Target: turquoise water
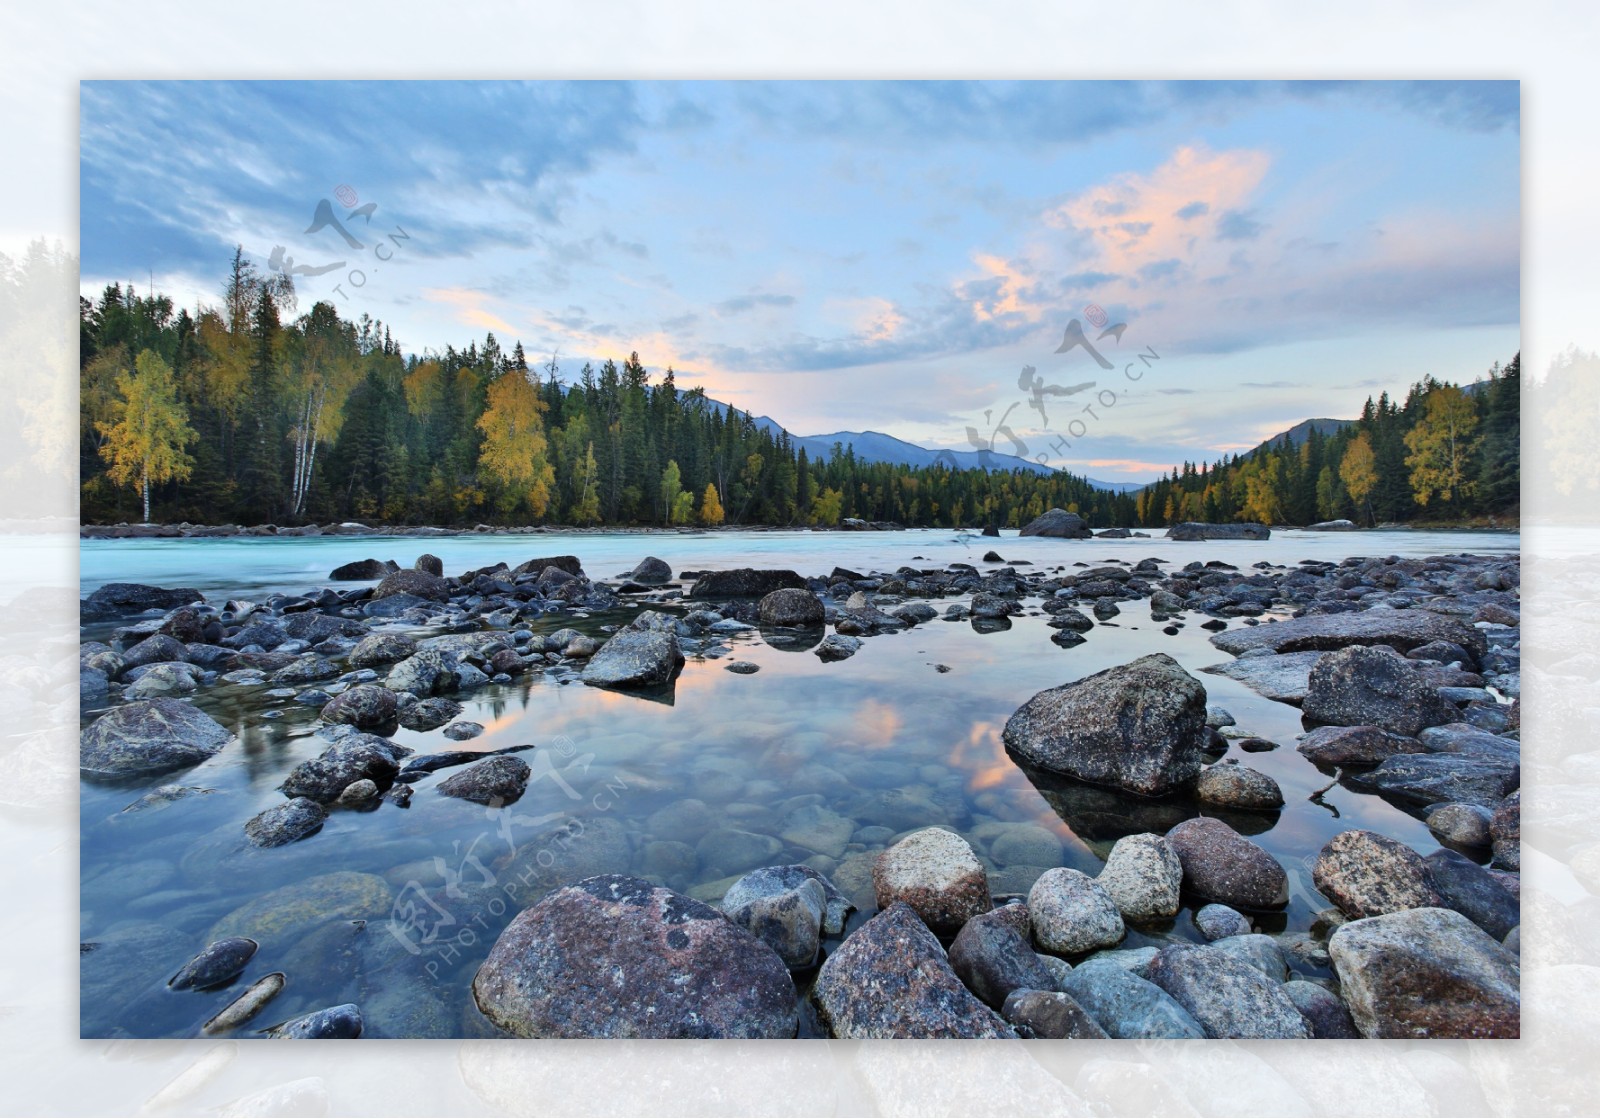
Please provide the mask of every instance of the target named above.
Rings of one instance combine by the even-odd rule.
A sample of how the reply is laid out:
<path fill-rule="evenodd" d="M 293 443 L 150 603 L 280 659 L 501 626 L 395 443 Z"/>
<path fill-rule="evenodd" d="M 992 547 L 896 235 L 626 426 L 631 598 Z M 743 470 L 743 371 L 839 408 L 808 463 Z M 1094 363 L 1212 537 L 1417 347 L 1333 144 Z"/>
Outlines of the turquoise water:
<path fill-rule="evenodd" d="M 995 856 L 1059 848 L 1059 863 L 1094 873 L 1119 834 L 1168 828 L 1197 807 L 1136 801 L 1028 775 L 1006 756 L 999 737 L 1008 716 L 1034 693 L 1158 650 L 1174 656 L 1238 722 L 1237 730 L 1280 742 L 1277 751 L 1229 754 L 1277 779 L 1288 803 L 1282 813 L 1226 818 L 1277 857 L 1291 875 L 1291 906 L 1260 921 L 1266 931 L 1303 930 L 1323 903 L 1311 887 L 1309 861 L 1337 831 L 1366 826 L 1427 852 L 1437 845 L 1421 822 L 1380 799 L 1335 787 L 1316 804 L 1308 798 L 1329 780 L 1292 749 L 1300 712 L 1199 669 L 1223 661 L 1194 616 L 1176 636 L 1165 636 L 1142 603 L 1130 602 L 1073 650 L 1056 648 L 1036 606 L 999 633 L 941 620 L 868 640 L 852 659 L 826 664 L 803 648 L 767 643 L 757 631 L 732 635 L 729 656 L 690 659 L 667 702 L 589 688 L 564 675 L 533 676 L 459 697 L 486 733 L 466 744 L 403 729 L 394 738 L 422 753 L 534 743 L 535 782 L 513 807 L 495 811 L 438 796 L 424 780 L 410 809 L 336 810 L 318 835 L 274 851 L 243 848 L 242 822 L 283 799 L 275 789 L 289 769 L 327 744 L 310 736 L 316 711 L 262 698 L 263 688 L 206 688 L 194 700 L 240 736 L 217 757 L 190 771 L 118 788 L 84 783 L 81 804 L 82 939 L 107 945 L 86 956 L 82 1027 L 85 1035 L 188 1036 L 253 978 L 280 969 L 289 984 L 251 1029 L 333 1003 L 360 1002 L 372 1036 L 473 1036 L 490 1032 L 471 1004 L 470 977 L 517 906 L 507 891 L 517 867 L 552 865 L 652 875 L 678 890 L 717 897 L 730 855 L 686 854 L 717 827 L 742 831 L 760 864 L 810 861 L 869 910 L 871 861 L 893 833 L 938 823 L 962 832 L 988 864 L 994 892 L 1025 892 L 1040 867 Z M 84 542 L 84 591 L 111 579 L 198 586 L 212 598 L 311 588 L 336 564 L 371 555 L 407 563 L 424 550 L 442 556 L 447 571 L 572 551 L 595 578 L 612 576 L 652 553 L 682 567 L 788 566 L 810 576 L 841 567 L 891 570 L 919 555 L 932 563 L 975 562 L 988 548 L 1042 565 L 1154 556 L 1176 563 L 1221 558 L 1238 565 L 1362 554 L 1516 551 L 1515 534 L 1278 533 L 1268 542 L 970 540 L 934 533 L 778 533 L 504 538 Z M 227 992 L 172 994 L 164 981 L 256 897 L 334 872 L 363 874 L 348 914 L 281 927 Z M 815 803 L 851 821 L 848 842 L 831 855 L 784 836 L 791 815 Z M 136 814 L 119 811 L 155 784 L 199 785 L 216 791 Z M 1195 935 L 1187 906 L 1171 924 L 1130 933 L 1129 945 Z M 761 666 L 754 676 L 724 670 L 735 657 Z M 581 621 L 594 633 L 632 613 Z"/>

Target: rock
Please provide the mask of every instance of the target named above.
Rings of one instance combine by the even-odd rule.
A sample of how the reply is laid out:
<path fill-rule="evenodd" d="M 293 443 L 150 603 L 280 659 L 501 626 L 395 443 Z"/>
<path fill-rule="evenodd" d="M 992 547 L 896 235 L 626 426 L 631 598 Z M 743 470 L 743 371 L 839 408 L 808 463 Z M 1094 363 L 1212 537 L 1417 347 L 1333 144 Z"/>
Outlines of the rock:
<path fill-rule="evenodd" d="M 1420 856 L 1403 844 L 1370 831 L 1350 830 L 1336 836 L 1324 846 L 1313 867 L 1313 880 L 1318 890 L 1350 918 L 1364 918 L 1413 908 L 1439 906 L 1440 899 L 1429 883 L 1426 864 Z"/>
<path fill-rule="evenodd" d="M 741 906 L 758 897 L 775 896 L 796 888 L 805 880 L 814 881 L 822 887 L 825 900 L 821 929 L 823 934 L 836 935 L 842 933 L 847 915 L 854 907 L 841 891 L 827 878 L 809 866 L 798 864 L 765 867 L 749 873 L 732 885 L 722 899 L 722 905 L 725 911 Z"/>
<path fill-rule="evenodd" d="M 1355 529 L 1355 524 L 1347 519 L 1335 519 L 1313 524 L 1306 527 L 1306 531 L 1351 531 Z"/>
<path fill-rule="evenodd" d="M 637 564 L 627 577 L 630 581 L 645 585 L 660 585 L 670 582 L 672 578 L 672 569 L 665 561 L 653 556 L 648 556 Z"/>
<path fill-rule="evenodd" d="M 413 566 L 414 570 L 438 577 L 443 577 L 443 563 L 439 557 L 428 553 L 424 553 L 418 557 Z"/>
<path fill-rule="evenodd" d="M 1149 832 L 1123 837 L 1117 840 L 1096 880 L 1115 903 L 1125 921 L 1137 924 L 1163 920 L 1176 915 L 1180 908 L 1180 891 L 1183 869 L 1176 853 L 1164 837 Z"/>
<path fill-rule="evenodd" d="M 784 963 L 770 947 L 704 903 L 625 875 L 600 875 L 557 890 L 517 916 L 502 933 L 472 981 L 479 1009 L 498 1027 L 519 1037 L 789 1038 L 797 1031 L 795 991 Z"/>
<path fill-rule="evenodd" d="M 575 578 L 582 577 L 582 568 L 578 557 L 570 555 L 536 557 L 525 561 L 509 572 L 514 579 L 527 575 L 540 576 L 552 567 Z"/>
<path fill-rule="evenodd" d="M 388 788 L 399 771 L 399 758 L 409 751 L 377 736 L 355 732 L 329 746 L 318 757 L 302 762 L 293 769 L 280 787 L 287 796 L 308 798 L 322 805 L 334 802 L 349 784 L 362 779 L 370 779 L 381 788 Z"/>
<path fill-rule="evenodd" d="M 1050 867 L 1060 865 L 1063 857 L 1062 842 L 1054 833 L 1035 824 L 1018 824 L 1008 828 L 993 839 L 989 847 L 989 854 L 994 863 L 1004 866 Z"/>
<path fill-rule="evenodd" d="M 401 725 L 413 731 L 426 731 L 435 729 L 446 724 L 463 710 L 462 705 L 454 700 L 436 697 L 424 699 L 401 710 L 399 716 Z"/>
<path fill-rule="evenodd" d="M 626 689 L 648 688 L 668 685 L 676 678 L 685 661 L 676 634 L 662 630 L 624 629 L 614 634 L 589 661 L 582 674 L 583 683 L 593 686 Z"/>
<path fill-rule="evenodd" d="M 727 875 L 742 873 L 770 862 L 782 849 L 782 843 L 772 836 L 728 827 L 720 827 L 707 832 L 698 842 L 695 849 L 701 863 L 705 868 L 718 870 Z"/>
<path fill-rule="evenodd" d="M 409 595 L 424 600 L 443 603 L 449 601 L 449 584 L 438 576 L 425 571 L 413 570 L 399 570 L 387 574 L 372 592 L 370 601 L 378 601 L 397 595 Z"/>
<path fill-rule="evenodd" d="M 887 909 L 896 902 L 906 902 L 931 929 L 953 934 L 973 916 L 991 909 L 992 902 L 984 869 L 966 841 L 954 833 L 934 827 L 913 833 L 879 855 L 873 873 L 875 895 L 880 909 Z"/>
<path fill-rule="evenodd" d="M 463 720 L 449 724 L 442 732 L 445 737 L 454 741 L 466 741 L 480 736 L 484 730 L 483 725 L 476 722 Z"/>
<path fill-rule="evenodd" d="M 820 804 L 800 806 L 787 816 L 779 832 L 784 841 L 835 859 L 841 858 L 856 828 L 855 822 Z"/>
<path fill-rule="evenodd" d="M 404 633 L 373 633 L 360 640 L 347 656 L 348 664 L 353 668 L 370 668 L 402 661 L 414 655 L 418 647 L 414 638 Z"/>
<path fill-rule="evenodd" d="M 438 693 L 457 690 L 475 674 L 481 680 L 483 675 L 469 665 L 463 665 L 455 652 L 447 648 L 423 647 L 411 656 L 393 665 L 386 676 L 385 686 L 396 693 L 407 692 L 422 699 Z"/>
<path fill-rule="evenodd" d="M 1346 1004 L 1362 1037 L 1387 1039 L 1514 1038 L 1520 1036 L 1520 969 L 1516 956 L 1458 912 L 1437 908 L 1417 908 L 1351 922 L 1340 927 L 1330 939 L 1329 950 Z"/>
<path fill-rule="evenodd" d="M 1223 764 L 1207 767 L 1201 771 L 1195 787 L 1196 798 L 1203 803 L 1228 808 L 1255 811 L 1275 811 L 1284 805 L 1283 795 L 1276 781 L 1259 771 L 1238 765 Z"/>
<path fill-rule="evenodd" d="M 753 884 L 751 874 L 741 878 L 728 892 L 735 899 L 731 904 L 725 896 L 722 908 L 732 922 L 766 942 L 791 970 L 803 970 L 814 965 L 820 946 L 820 935 L 828 898 L 819 877 L 800 876 L 792 885 L 783 886 L 778 878 L 758 872 Z"/>
<path fill-rule="evenodd" d="M 175 990 L 204 990 L 229 983 L 241 973 L 259 948 L 258 942 L 246 937 L 227 937 L 209 944 L 170 979 L 167 986 Z"/>
<path fill-rule="evenodd" d="M 792 570 L 739 568 L 730 570 L 704 572 L 695 581 L 688 595 L 690 599 L 753 597 L 759 598 L 783 588 L 807 589 L 806 581 Z"/>
<path fill-rule="evenodd" d="M 1510 793 L 1503 802 L 1495 806 L 1491 821 L 1491 836 L 1495 866 L 1505 870 L 1520 870 L 1520 791 Z"/>
<path fill-rule="evenodd" d="M 369 779 L 361 779 L 350 784 L 341 792 L 336 802 L 341 806 L 352 807 L 366 804 L 378 797 L 380 791 L 376 783 Z M 409 803 L 409 786 L 396 786 L 395 788 L 405 790 L 405 803 Z"/>
<path fill-rule="evenodd" d="M 337 567 L 329 574 L 328 578 L 335 581 L 355 581 L 380 580 L 398 569 L 396 565 L 389 561 L 383 561 L 370 558 L 354 561 Z"/>
<path fill-rule="evenodd" d="M 1031 536 L 1082 539 L 1092 538 L 1093 534 L 1083 519 L 1076 514 L 1057 508 L 1053 508 L 1031 521 L 1021 529 L 1019 535 L 1025 537 Z"/>
<path fill-rule="evenodd" d="M 754 662 L 744 661 L 732 661 L 724 666 L 725 670 L 738 674 L 745 675 L 754 674 L 760 670 L 760 666 Z"/>
<path fill-rule="evenodd" d="M 1229 540 L 1266 540 L 1271 536 L 1270 529 L 1263 525 L 1254 523 L 1211 524 L 1200 522 L 1187 522 L 1173 526 L 1166 534 L 1167 538 L 1178 541 Z"/>
<path fill-rule="evenodd" d="M 845 659 L 855 654 L 860 648 L 862 643 L 860 638 L 836 633 L 829 635 L 812 651 L 824 661 L 833 661 Z"/>
<path fill-rule="evenodd" d="M 1123 918 L 1115 900 L 1099 883 L 1081 872 L 1066 868 L 1054 868 L 1048 870 L 1036 880 L 1028 895 L 1028 906 L 1036 943 L 1046 951 L 1064 955 L 1076 955 L 1120 943 L 1125 933 Z"/>
<path fill-rule="evenodd" d="M 1254 968 L 1274 983 L 1283 983 L 1289 976 L 1288 964 L 1283 950 L 1274 938 L 1264 934 L 1247 932 L 1211 941 L 1209 946 L 1230 955 Z"/>
<path fill-rule="evenodd" d="M 1058 986 L 1089 1013 L 1106 1034 L 1116 1039 L 1201 1039 L 1207 1034 L 1191 1014 L 1161 988 L 1113 963 L 1085 963 L 1067 975 L 1058 977 Z"/>
<path fill-rule="evenodd" d="M 1357 788 L 1370 788 L 1402 800 L 1425 805 L 1443 802 L 1459 802 L 1494 806 L 1515 791 L 1520 783 L 1520 765 L 1514 761 L 1488 755 L 1439 754 L 1405 754 L 1388 757 L 1375 770 L 1349 778 Z"/>
<path fill-rule="evenodd" d="M 332 699 L 321 709 L 320 716 L 325 723 L 351 725 L 364 730 L 379 730 L 396 726 L 398 722 L 398 710 L 396 694 L 387 688 L 371 684 L 358 684 Z"/>
<path fill-rule="evenodd" d="M 1173 943 L 1162 950 L 1145 971 L 1150 982 L 1162 988 L 1200 1024 L 1208 1037 L 1222 1039 L 1293 1039 L 1310 1037 L 1307 1025 L 1279 982 L 1267 978 L 1251 963 L 1214 945 L 1200 946 Z"/>
<path fill-rule="evenodd" d="M 1469 859 L 1448 848 L 1431 852 L 1425 861 L 1429 883 L 1441 899 L 1439 906 L 1461 913 L 1496 940 L 1503 940 L 1520 922 L 1520 905 L 1518 900 L 1485 869 Z"/>
<path fill-rule="evenodd" d="M 823 963 L 811 992 L 824 1022 L 838 1038 L 848 1040 L 890 1038 L 1016 1038 L 1014 1031 L 961 984 L 939 943 L 910 906 L 897 901 L 862 925 Z"/>
<path fill-rule="evenodd" d="M 271 848 L 286 845 L 314 834 L 320 830 L 326 819 L 326 813 L 318 803 L 305 797 L 297 797 L 262 812 L 244 824 L 244 830 L 249 842 L 258 847 Z"/>
<path fill-rule="evenodd" d="M 271 677 L 271 683 L 281 686 L 297 686 L 327 679 L 338 675 L 338 670 L 330 659 L 315 653 L 308 653 L 297 657 L 290 663 L 274 672 Z"/>
<path fill-rule="evenodd" d="M 1424 610 L 1375 609 L 1356 612 L 1313 615 L 1217 633 L 1210 642 L 1220 650 L 1238 656 L 1251 649 L 1262 648 L 1278 653 L 1318 650 L 1335 650 L 1350 646 L 1386 645 L 1401 653 L 1433 641 L 1451 641 L 1481 656 L 1487 649 L 1487 642 L 1482 633 L 1454 618 Z"/>
<path fill-rule="evenodd" d="M 515 802 L 525 792 L 531 773 L 529 765 L 521 759 L 510 755 L 500 755 L 489 758 L 455 774 L 440 783 L 438 790 L 442 796 L 458 798 L 481 804 L 499 806 Z"/>
<path fill-rule="evenodd" d="M 225 728 L 189 703 L 167 697 L 131 702 L 104 714 L 80 734 L 80 773 L 89 778 L 114 779 L 163 773 L 192 766 L 217 754 L 231 736 Z"/>
<path fill-rule="evenodd" d="M 1148 796 L 1158 796 L 1179 789 L 1199 774 L 1206 707 L 1205 689 L 1170 657 L 1160 652 L 1035 695 L 1011 716 L 1002 735 L 1007 748 L 1030 764 L 1047 771 Z"/>
<path fill-rule="evenodd" d="M 948 959 L 951 968 L 971 992 L 993 1009 L 1000 1010 L 1012 992 L 1022 988 L 1046 991 L 1055 990 L 1054 975 L 1043 965 L 1008 911 L 1024 908 L 1013 905 L 974 916 L 966 922 L 950 947 Z M 1021 917 L 1025 927 L 1027 916 L 1025 910 Z"/>
<path fill-rule="evenodd" d="M 137 675 L 132 684 L 125 689 L 123 698 L 130 699 L 155 698 L 189 694 L 196 690 L 198 670 L 195 666 L 179 662 L 161 662 L 132 670 Z"/>
<path fill-rule="evenodd" d="M 1251 926 L 1249 920 L 1237 911 L 1228 906 L 1216 903 L 1209 903 L 1200 908 L 1194 915 L 1194 923 L 1209 942 L 1251 933 Z"/>
<path fill-rule="evenodd" d="M 1319 984 L 1293 978 L 1283 985 L 1283 991 L 1294 1004 L 1306 1022 L 1312 1039 L 1355 1039 L 1360 1037 L 1348 1010 L 1337 995 Z"/>
<path fill-rule="evenodd" d="M 1241 836 L 1220 819 L 1197 817 L 1174 826 L 1166 835 L 1183 866 L 1185 883 L 1191 891 L 1208 900 L 1243 909 L 1256 910 L 1277 908 L 1288 902 L 1287 877 L 1282 867 L 1263 849 Z"/>
<path fill-rule="evenodd" d="M 355 1004 L 341 1004 L 294 1018 L 268 1031 L 268 1036 L 274 1039 L 355 1039 L 361 1037 L 364 1025 L 359 1007 Z"/>
<path fill-rule="evenodd" d="M 1299 705 L 1305 700 L 1311 671 L 1324 654 L 1319 651 L 1253 656 L 1203 668 L 1201 671 L 1230 678 L 1243 683 L 1268 699 Z"/>
<path fill-rule="evenodd" d="M 1296 749 L 1316 765 L 1329 767 L 1377 765 L 1387 758 L 1398 754 L 1424 752 L 1417 739 L 1391 733 L 1375 726 L 1322 726 L 1314 729 L 1301 738 Z"/>
<path fill-rule="evenodd" d="M 1018 989 L 1012 992 L 1003 1003 L 1002 1016 L 1024 1035 L 1042 1039 L 1108 1039 L 1108 1035 L 1087 1011 L 1069 995 L 1053 990 Z"/>
<path fill-rule="evenodd" d="M 199 591 L 189 588 L 163 588 L 142 584 L 113 582 L 105 584 L 90 594 L 81 605 L 82 615 L 104 617 L 155 610 L 170 610 L 206 600 Z"/>
<path fill-rule="evenodd" d="M 202 1025 L 200 1033 L 205 1036 L 213 1036 L 234 1030 L 251 1020 L 273 999 L 283 990 L 286 981 L 283 972 L 274 972 L 254 982 L 240 995 Z"/>
<path fill-rule="evenodd" d="M 1411 662 L 1391 651 L 1357 645 L 1325 654 L 1311 671 L 1303 711 L 1307 720 L 1344 726 L 1375 726 L 1397 734 L 1413 736 L 1425 728 L 1455 721 L 1458 716 L 1455 708 L 1439 696 L 1433 685 Z"/>
<path fill-rule="evenodd" d="M 1488 849 L 1492 844 L 1491 827 L 1492 813 L 1489 808 L 1478 804 L 1446 803 L 1429 808 L 1425 816 L 1425 821 L 1431 833 L 1442 842 L 1458 847 Z"/>
<path fill-rule="evenodd" d="M 791 587 L 773 591 L 762 598 L 758 606 L 760 620 L 763 625 L 784 627 L 821 626 L 825 621 L 825 611 L 821 600 L 809 590 Z"/>
<path fill-rule="evenodd" d="M 339 871 L 296 881 L 246 902 L 216 923 L 209 933 L 211 940 L 232 936 L 247 936 L 260 942 L 276 944 L 291 944 L 318 927 L 335 920 L 373 919 L 390 916 L 393 896 L 387 883 L 380 876 L 349 871 Z"/>

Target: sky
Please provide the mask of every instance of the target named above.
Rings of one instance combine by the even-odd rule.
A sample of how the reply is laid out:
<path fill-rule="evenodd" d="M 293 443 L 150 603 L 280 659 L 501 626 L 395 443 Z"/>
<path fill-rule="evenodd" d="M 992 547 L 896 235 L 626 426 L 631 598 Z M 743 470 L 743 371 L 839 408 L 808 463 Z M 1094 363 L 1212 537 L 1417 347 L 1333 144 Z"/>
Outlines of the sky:
<path fill-rule="evenodd" d="M 1517 82 L 858 82 L 564 83 L 94 82 L 80 86 L 82 290 L 91 299 L 113 280 L 167 292 L 182 306 L 216 305 L 235 244 L 262 268 L 292 272 L 302 313 L 318 300 L 385 322 L 408 353 L 463 346 L 490 333 L 575 380 L 583 364 L 638 353 L 647 368 L 806 435 L 870 428 L 932 448 L 994 448 L 1105 480 L 1149 481 L 1174 465 L 1243 450 L 1309 416 L 1354 417 L 1369 394 L 1400 394 L 1425 375 L 1467 383 L 1519 350 L 1520 98 Z"/>

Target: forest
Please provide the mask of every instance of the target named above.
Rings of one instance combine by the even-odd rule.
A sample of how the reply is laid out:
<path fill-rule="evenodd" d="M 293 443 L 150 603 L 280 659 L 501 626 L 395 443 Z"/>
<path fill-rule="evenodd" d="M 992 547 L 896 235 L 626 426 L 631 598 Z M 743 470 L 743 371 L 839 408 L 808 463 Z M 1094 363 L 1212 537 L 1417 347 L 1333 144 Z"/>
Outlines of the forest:
<path fill-rule="evenodd" d="M 821 460 L 696 388 L 680 389 L 670 367 L 653 380 L 637 353 L 583 368 L 569 382 L 555 356 L 532 364 L 519 342 L 506 351 L 493 334 L 464 348 L 407 355 L 383 324 L 365 317 L 350 323 L 323 301 L 301 314 L 288 277 L 263 274 L 236 250 L 218 305 L 180 310 L 166 295 L 113 283 L 95 301 L 80 297 L 80 506 L 84 523 L 135 521 L 296 525 L 351 520 L 398 525 L 836 525 L 847 518 L 941 527 L 1019 526 L 1053 506 L 1081 513 L 1092 525 L 1154 528 L 1189 520 L 1300 525 L 1336 518 L 1379 523 L 1515 521 L 1518 516 L 1520 365 L 1516 356 L 1465 388 L 1423 376 L 1403 400 L 1368 399 L 1357 421 L 1326 435 L 1314 428 L 1298 445 L 1285 440 L 1208 464 L 1185 463 L 1138 493 L 1112 495 L 1071 474 L 904 466 L 861 461 L 845 446 Z"/>

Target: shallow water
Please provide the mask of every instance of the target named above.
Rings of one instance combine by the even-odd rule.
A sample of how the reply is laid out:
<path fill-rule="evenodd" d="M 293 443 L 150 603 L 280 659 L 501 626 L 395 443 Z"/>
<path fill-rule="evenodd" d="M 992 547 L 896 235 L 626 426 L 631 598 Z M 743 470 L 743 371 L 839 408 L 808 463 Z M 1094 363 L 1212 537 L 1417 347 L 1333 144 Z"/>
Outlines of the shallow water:
<path fill-rule="evenodd" d="M 1281 743 L 1276 751 L 1228 754 L 1276 778 L 1288 803 L 1281 813 L 1225 817 L 1278 858 L 1290 874 L 1292 899 L 1285 912 L 1256 917 L 1265 931 L 1304 930 L 1323 903 L 1310 883 L 1310 860 L 1336 832 L 1365 826 L 1427 852 L 1438 846 L 1421 821 L 1380 799 L 1335 786 L 1316 803 L 1307 799 L 1330 780 L 1292 749 L 1300 712 L 1200 669 L 1224 661 L 1192 614 L 1177 636 L 1165 636 L 1142 602 L 1121 602 L 1122 613 L 1073 649 L 1057 649 L 1036 605 L 999 633 L 941 620 L 866 640 L 854 658 L 827 664 L 807 651 L 816 638 L 780 645 L 783 635 L 733 634 L 728 656 L 690 659 L 670 695 L 647 698 L 586 687 L 570 677 L 534 676 L 460 697 L 485 734 L 466 743 L 402 729 L 393 737 L 422 753 L 531 744 L 535 779 L 518 803 L 499 811 L 437 796 L 431 786 L 452 770 L 419 782 L 411 809 L 334 810 L 319 835 L 274 851 L 245 848 L 242 822 L 283 799 L 275 789 L 292 766 L 321 751 L 313 709 L 260 698 L 265 688 L 203 688 L 195 701 L 240 736 L 214 759 L 189 771 L 119 787 L 81 786 L 81 939 L 103 945 L 85 956 L 81 1029 L 86 1036 L 188 1036 L 256 977 L 283 970 L 288 987 L 240 1036 L 310 1009 L 358 1001 L 373 1037 L 492 1034 L 471 1003 L 470 979 L 498 933 L 548 872 L 653 874 L 681 891 L 720 894 L 714 881 L 757 865 L 810 861 L 865 908 L 871 907 L 870 862 L 891 833 L 942 823 L 964 834 L 988 864 L 995 893 L 1025 892 L 1043 863 L 1096 871 L 1118 835 L 1165 828 L 1199 811 L 1194 805 L 1140 801 L 1024 773 L 1004 752 L 999 735 L 1009 715 L 1034 693 L 1158 650 L 1177 658 L 1246 732 Z M 1236 565 L 1370 554 L 1515 551 L 1515 534 L 1279 533 L 1267 542 L 960 540 L 948 533 L 780 533 L 202 541 L 84 542 L 84 592 L 115 578 L 245 596 L 321 585 L 332 566 L 369 555 L 408 562 L 424 550 L 442 556 L 448 572 L 541 554 L 576 553 L 594 578 L 611 577 L 651 553 L 682 567 L 789 566 L 809 576 L 840 566 L 889 571 L 919 555 L 934 563 L 974 562 L 989 548 L 1039 565 L 1157 557 L 1176 563 L 1221 558 Z M 241 978 L 221 993 L 167 992 L 164 981 L 227 925 L 225 916 L 270 891 L 342 870 L 376 877 L 348 879 L 349 913 L 321 907 L 279 922 Z M 783 835 L 795 811 L 817 803 L 851 821 L 845 847 L 823 857 Z M 134 814 L 119 811 L 158 783 L 216 790 Z M 1126 946 L 1196 935 L 1188 905 L 1170 925 L 1131 932 Z M 580 621 L 590 632 L 631 618 L 631 612 Z M 716 827 L 772 839 L 720 836 L 685 854 Z M 761 666 L 754 676 L 725 671 L 735 657 Z M 556 615 L 531 628 L 557 629 L 573 620 Z M 276 721 L 258 718 L 264 704 L 283 711 Z"/>

